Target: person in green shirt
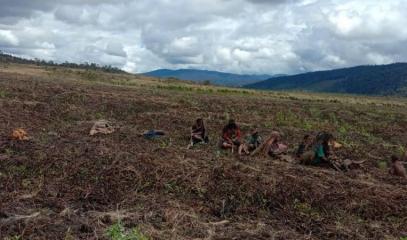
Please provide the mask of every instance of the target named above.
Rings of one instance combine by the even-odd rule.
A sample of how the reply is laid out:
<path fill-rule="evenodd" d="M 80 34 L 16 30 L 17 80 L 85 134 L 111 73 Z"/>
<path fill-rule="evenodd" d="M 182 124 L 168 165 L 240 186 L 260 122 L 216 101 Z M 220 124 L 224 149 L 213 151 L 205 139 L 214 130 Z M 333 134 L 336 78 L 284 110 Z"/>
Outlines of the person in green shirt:
<path fill-rule="evenodd" d="M 239 149 L 239 155 L 241 155 L 244 153 L 248 155 L 249 155 L 251 151 L 253 151 L 258 148 L 261 144 L 262 140 L 261 137 L 258 132 L 257 128 L 252 128 L 249 134 L 247 134 L 244 140 L 244 144 L 241 145 Z"/>
<path fill-rule="evenodd" d="M 327 162 L 327 159 L 322 144 L 318 144 L 315 148 L 314 155 L 315 153 L 314 158 L 311 163 L 313 165 L 318 165 L 322 163 L 323 162 Z"/>
<path fill-rule="evenodd" d="M 326 133 L 322 133 L 318 134 L 316 138 L 316 144 L 314 150 L 314 155 L 315 153 L 313 160 L 311 161 L 311 165 L 318 165 L 329 162 L 329 157 L 331 153 L 331 150 L 330 143 L 334 141 L 334 138 L 332 134 Z"/>
<path fill-rule="evenodd" d="M 247 135 L 245 140 L 249 147 L 250 152 L 251 151 L 255 149 L 260 145 L 262 140 L 260 135 L 259 134 L 257 129 L 255 128 L 253 129 L 252 129 L 250 134 L 248 136 Z"/>

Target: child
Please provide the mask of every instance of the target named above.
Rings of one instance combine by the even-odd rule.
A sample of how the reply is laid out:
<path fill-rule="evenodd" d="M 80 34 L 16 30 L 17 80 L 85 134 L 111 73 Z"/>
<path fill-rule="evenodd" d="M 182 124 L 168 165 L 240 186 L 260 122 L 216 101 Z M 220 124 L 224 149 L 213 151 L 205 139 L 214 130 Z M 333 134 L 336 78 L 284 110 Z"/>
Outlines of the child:
<path fill-rule="evenodd" d="M 251 151 L 253 151 L 259 147 L 261 143 L 261 138 L 256 128 L 252 128 L 250 132 L 246 137 L 245 139 L 245 143 L 240 146 L 239 151 L 239 155 L 242 155 L 243 152 L 248 155 L 249 155 Z"/>
<path fill-rule="evenodd" d="M 309 151 L 312 143 L 311 144 L 311 139 L 310 135 L 305 135 L 302 142 L 299 145 L 296 154 L 297 159 L 300 159 L 303 154 L 308 151 Z"/>

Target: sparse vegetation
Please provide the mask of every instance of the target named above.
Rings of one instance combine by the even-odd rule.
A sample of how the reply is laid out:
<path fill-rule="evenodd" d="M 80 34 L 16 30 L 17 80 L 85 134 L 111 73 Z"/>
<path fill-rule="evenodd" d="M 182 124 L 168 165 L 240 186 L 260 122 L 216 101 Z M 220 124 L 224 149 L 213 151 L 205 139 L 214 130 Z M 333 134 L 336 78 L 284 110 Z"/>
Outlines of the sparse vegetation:
<path fill-rule="evenodd" d="M 142 234 L 139 229 L 135 228 L 132 229 L 128 231 L 126 231 L 122 224 L 119 222 L 109 227 L 106 233 L 110 240 L 148 240 L 150 239 L 143 234 Z"/>
<path fill-rule="evenodd" d="M 7 94 L 4 90 L 0 90 L 0 98 L 6 98 Z"/>
<path fill-rule="evenodd" d="M 19 236 L 14 236 L 10 237 L 7 237 L 3 240 L 19 240 L 22 238 Z"/>
<path fill-rule="evenodd" d="M 167 82 L 157 79 L 131 75 L 106 73 L 96 70 L 69 69 L 56 66 L 46 68 L 33 65 L 10 64 L 7 68 L 0 68 L 0 90 L 5 93 L 0 99 L 0 239 L 254 239 L 401 239 L 407 231 L 407 198 L 406 181 L 388 175 L 387 163 L 391 155 L 403 153 L 407 144 L 407 105 L 404 99 L 279 92 L 266 92 L 192 84 L 177 81 Z M 262 156 L 237 158 L 234 154 L 218 149 L 219 132 L 229 118 L 235 118 L 245 132 L 255 124 L 264 138 L 274 130 L 283 132 L 283 139 L 292 153 L 305 134 L 326 130 L 332 132 L 344 147 L 336 152 L 340 158 L 365 161 L 361 169 L 344 172 L 299 165 L 295 163 L 269 159 Z M 187 151 L 189 127 L 197 117 L 205 117 L 211 143 Z M 109 135 L 89 136 L 89 131 L 95 120 L 103 118 L 112 122 L 116 131 Z M 24 128 L 33 139 L 25 142 L 9 141 L 10 132 L 16 128 Z M 165 137 L 152 140 L 144 139 L 139 133 L 149 129 L 161 129 L 168 133 Z"/>

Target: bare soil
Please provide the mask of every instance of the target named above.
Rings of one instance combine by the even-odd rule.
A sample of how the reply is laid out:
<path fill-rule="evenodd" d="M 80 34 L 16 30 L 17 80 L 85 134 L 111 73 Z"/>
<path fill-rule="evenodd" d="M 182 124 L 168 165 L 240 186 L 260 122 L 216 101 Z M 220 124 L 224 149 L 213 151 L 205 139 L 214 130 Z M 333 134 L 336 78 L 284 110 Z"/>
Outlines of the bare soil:
<path fill-rule="evenodd" d="M 0 72 L 0 239 L 95 239 L 106 239 L 105 230 L 119 220 L 128 228 L 139 227 L 143 233 L 153 239 L 400 239 L 407 236 L 407 180 L 388 175 L 384 165 L 391 155 L 400 153 L 407 144 L 407 109 L 403 102 L 388 103 L 387 100 L 366 103 L 362 97 L 356 102 L 347 102 L 345 96 L 339 101 L 325 101 L 320 97 L 283 97 L 286 95 L 232 91 L 197 91 L 182 87 L 155 87 L 155 81 L 128 86 L 81 79 L 70 78 L 40 69 L 31 69 L 23 74 L 9 69 Z M 362 168 L 343 173 L 330 169 L 303 166 L 296 163 L 261 157 L 238 157 L 217 147 L 220 131 L 228 118 L 235 118 L 245 132 L 256 124 L 264 137 L 274 129 L 281 132 L 292 153 L 304 134 L 324 130 L 331 131 L 345 147 L 337 153 L 340 157 L 366 161 Z M 209 145 L 187 150 L 189 129 L 196 117 L 203 117 L 207 123 L 211 141 Z M 97 119 L 107 119 L 117 128 L 111 135 L 89 136 L 89 130 Z M 154 128 L 166 130 L 168 134 L 163 139 L 147 140 L 140 136 L 141 131 Z M 13 141 L 9 137 L 14 128 L 24 128 L 33 139 L 23 142 Z"/>

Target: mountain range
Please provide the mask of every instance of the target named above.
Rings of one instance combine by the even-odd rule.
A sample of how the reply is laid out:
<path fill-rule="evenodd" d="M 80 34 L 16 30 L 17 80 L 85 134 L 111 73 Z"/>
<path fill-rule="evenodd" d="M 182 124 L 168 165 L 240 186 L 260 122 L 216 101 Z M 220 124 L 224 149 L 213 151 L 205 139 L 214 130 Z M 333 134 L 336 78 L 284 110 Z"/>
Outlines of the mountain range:
<path fill-rule="evenodd" d="M 236 87 L 241 87 L 241 86 L 261 81 L 277 76 L 282 76 L 280 75 L 244 75 L 213 71 L 192 69 L 184 69 L 174 70 L 164 69 L 160 69 L 151 72 L 143 73 L 142 75 L 161 78 L 176 78 L 182 80 L 189 80 L 201 83 L 205 82 L 209 82 L 212 84 L 225 86 Z"/>
<path fill-rule="evenodd" d="M 316 92 L 339 93 L 353 94 L 372 95 L 386 95 L 407 96 L 407 63 L 396 63 L 387 65 L 361 66 L 325 71 L 311 72 L 297 75 L 277 77 L 244 86 L 246 88 L 268 90 L 286 90 L 303 91 Z"/>
<path fill-rule="evenodd" d="M 294 75 L 242 75 L 222 72 L 191 69 L 184 69 L 174 70 L 162 69 L 146 73 L 143 75 L 162 78 L 176 78 L 182 80 L 188 80 L 202 83 L 206 82 L 217 85 L 235 87 L 239 87 L 264 90 L 282 90 L 295 91 L 318 92 L 335 93 L 390 96 L 390 95 L 407 97 L 407 63 L 395 63 L 386 65 L 371 65 L 346 68 L 324 71 L 311 72 Z M 0 63 L 9 63 L 32 64 L 48 66 L 56 66 L 100 70 L 113 73 L 124 73 L 124 71 L 110 66 L 102 66 L 92 63 L 85 63 L 79 64 L 64 62 L 66 63 L 55 63 L 51 61 L 25 59 L 7 54 L 0 51 Z"/>

